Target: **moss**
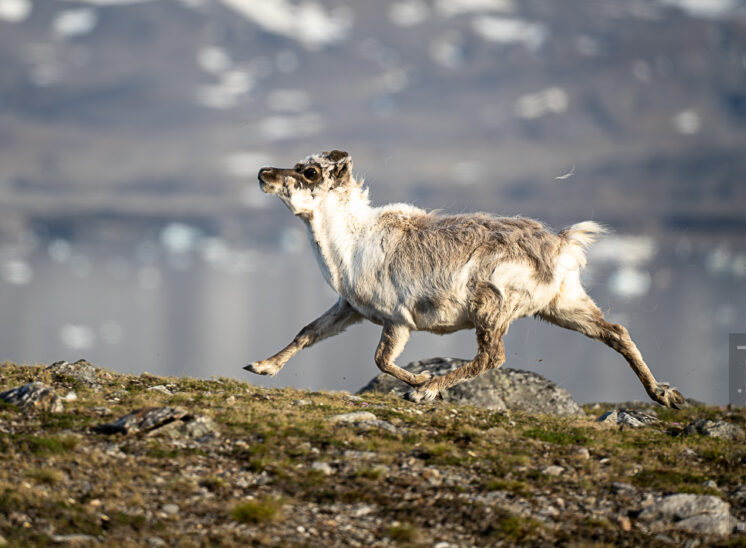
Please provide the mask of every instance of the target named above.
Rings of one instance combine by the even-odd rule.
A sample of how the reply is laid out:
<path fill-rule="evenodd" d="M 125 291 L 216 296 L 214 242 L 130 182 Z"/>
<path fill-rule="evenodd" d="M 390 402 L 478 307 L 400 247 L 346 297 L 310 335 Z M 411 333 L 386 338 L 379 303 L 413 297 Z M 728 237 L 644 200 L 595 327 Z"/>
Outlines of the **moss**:
<path fill-rule="evenodd" d="M 534 533 L 540 526 L 539 522 L 531 518 L 526 518 L 508 514 L 498 518 L 497 522 L 494 526 L 494 536 L 500 539 L 512 541 L 523 541 Z"/>
<path fill-rule="evenodd" d="M 251 500 L 235 505 L 231 512 L 231 517 L 240 523 L 259 524 L 271 522 L 279 518 L 282 505 L 282 501 L 274 497 L 264 497 L 258 500 Z"/>
<path fill-rule="evenodd" d="M 29 453 L 34 455 L 43 456 L 58 454 L 65 454 L 74 450 L 79 443 L 77 438 L 70 436 L 38 436 L 24 433 L 20 434 L 0 435 L 0 445 L 7 450 L 13 448 L 17 451 L 23 453 Z"/>
<path fill-rule="evenodd" d="M 33 468 L 26 471 L 26 477 L 33 480 L 38 483 L 48 485 L 53 485 L 62 481 L 65 475 L 59 470 L 51 468 Z"/>
<path fill-rule="evenodd" d="M 644 469 L 632 477 L 632 483 L 636 486 L 652 490 L 674 492 L 683 492 L 682 489 L 700 488 L 701 484 L 707 479 L 704 476 L 688 472 L 666 469 Z"/>
<path fill-rule="evenodd" d="M 561 445 L 567 445 L 571 444 L 578 445 L 584 445 L 588 443 L 590 439 L 584 429 L 572 428 L 568 431 L 562 431 L 550 430 L 540 427 L 535 427 L 524 431 L 523 436 L 527 438 L 533 439 Z"/>
<path fill-rule="evenodd" d="M 386 535 L 397 543 L 411 544 L 420 542 L 422 536 L 420 530 L 414 525 L 407 523 L 401 523 L 390 526 L 386 532 Z"/>

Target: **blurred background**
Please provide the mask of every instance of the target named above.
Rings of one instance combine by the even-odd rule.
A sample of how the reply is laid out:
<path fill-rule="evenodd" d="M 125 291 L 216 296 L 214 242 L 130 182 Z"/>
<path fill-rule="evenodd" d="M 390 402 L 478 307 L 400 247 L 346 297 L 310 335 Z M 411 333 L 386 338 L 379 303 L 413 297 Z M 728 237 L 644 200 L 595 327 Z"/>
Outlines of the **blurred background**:
<path fill-rule="evenodd" d="M 610 226 L 615 232 L 593 248 L 584 278 L 590 292 L 611 320 L 626 324 L 655 375 L 701 401 L 724 404 L 728 398 L 728 333 L 746 330 L 746 4 L 739 0 L 352 0 L 0 0 L 0 360 L 34 363 L 82 358 L 117 371 L 207 377 L 221 374 L 264 385 L 356 390 L 378 372 L 372 359 L 380 328 L 363 324 L 297 355 L 274 380 L 246 374 L 241 366 L 274 353 L 336 300 L 317 269 L 303 226 L 276 200 L 259 192 L 255 173 L 264 165 L 289 166 L 309 154 L 334 147 L 349 151 L 376 204 L 402 200 L 448 212 L 483 211 L 540 218 L 556 229 L 590 218 Z M 617 353 L 578 334 L 525 319 L 514 324 L 506 339 L 507 366 L 536 371 L 568 389 L 579 402 L 646 399 L 638 380 Z M 476 349 L 473 331 L 446 336 L 415 334 L 398 363 L 440 355 L 470 358 Z"/>

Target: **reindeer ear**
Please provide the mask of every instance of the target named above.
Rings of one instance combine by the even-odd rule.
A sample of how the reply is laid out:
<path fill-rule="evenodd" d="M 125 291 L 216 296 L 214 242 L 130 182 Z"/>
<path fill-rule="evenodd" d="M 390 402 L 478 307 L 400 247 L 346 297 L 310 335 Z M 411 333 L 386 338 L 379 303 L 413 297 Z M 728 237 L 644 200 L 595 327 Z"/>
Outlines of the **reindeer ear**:
<path fill-rule="evenodd" d="M 336 163 L 337 163 L 344 159 L 349 157 L 349 154 L 347 152 L 338 150 L 333 150 L 332 152 L 328 153 L 327 157 L 332 161 Z"/>

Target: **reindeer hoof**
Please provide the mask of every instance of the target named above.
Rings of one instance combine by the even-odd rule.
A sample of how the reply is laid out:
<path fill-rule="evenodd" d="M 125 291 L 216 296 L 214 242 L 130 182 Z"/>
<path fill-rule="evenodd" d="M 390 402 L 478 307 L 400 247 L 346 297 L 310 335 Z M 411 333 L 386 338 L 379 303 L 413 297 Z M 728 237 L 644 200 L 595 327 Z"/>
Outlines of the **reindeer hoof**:
<path fill-rule="evenodd" d="M 415 375 L 414 382 L 413 386 L 420 387 L 426 383 L 432 378 L 432 374 L 428 371 L 424 371 L 419 374 Z"/>
<path fill-rule="evenodd" d="M 434 399 L 440 395 L 438 390 L 432 389 L 424 389 L 422 387 L 415 389 L 408 392 L 404 395 L 404 398 L 411 402 L 418 403 L 421 401 L 429 401 Z"/>
<path fill-rule="evenodd" d="M 271 376 L 275 376 L 281 367 L 274 363 L 269 361 L 264 360 L 262 361 L 254 362 L 245 366 L 244 369 L 257 374 Z"/>
<path fill-rule="evenodd" d="M 651 398 L 662 405 L 676 409 L 680 409 L 686 404 L 685 399 L 681 393 L 675 388 L 671 388 L 668 383 L 657 383 L 653 394 L 651 394 Z"/>

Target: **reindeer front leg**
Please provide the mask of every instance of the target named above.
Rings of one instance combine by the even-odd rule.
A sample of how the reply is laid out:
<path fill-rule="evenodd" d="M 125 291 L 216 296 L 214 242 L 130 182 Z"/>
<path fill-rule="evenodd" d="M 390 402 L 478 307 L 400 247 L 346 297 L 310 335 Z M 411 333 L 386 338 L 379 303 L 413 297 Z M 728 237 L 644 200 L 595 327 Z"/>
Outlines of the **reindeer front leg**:
<path fill-rule="evenodd" d="M 288 345 L 276 354 L 264 360 L 253 362 L 243 368 L 248 371 L 259 374 L 272 376 L 276 375 L 290 358 L 303 348 L 311 346 L 317 342 L 342 332 L 349 326 L 362 320 L 362 316 L 355 310 L 344 299 L 340 299 L 337 303 L 318 318 L 304 327 Z"/>

